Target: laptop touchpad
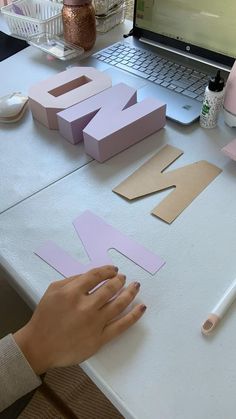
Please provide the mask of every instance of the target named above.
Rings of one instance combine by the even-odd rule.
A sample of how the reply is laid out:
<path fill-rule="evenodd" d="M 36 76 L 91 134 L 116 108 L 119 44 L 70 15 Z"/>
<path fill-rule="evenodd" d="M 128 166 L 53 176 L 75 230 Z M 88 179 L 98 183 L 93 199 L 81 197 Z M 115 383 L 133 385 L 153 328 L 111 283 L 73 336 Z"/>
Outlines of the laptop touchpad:
<path fill-rule="evenodd" d="M 138 101 L 151 97 L 155 98 L 161 102 L 167 104 L 166 115 L 169 118 L 182 124 L 186 125 L 190 124 L 194 121 L 199 117 L 201 107 L 201 103 L 191 99 L 183 95 L 181 95 L 160 86 L 155 86 L 155 84 L 148 83 L 148 85 L 138 90 Z"/>

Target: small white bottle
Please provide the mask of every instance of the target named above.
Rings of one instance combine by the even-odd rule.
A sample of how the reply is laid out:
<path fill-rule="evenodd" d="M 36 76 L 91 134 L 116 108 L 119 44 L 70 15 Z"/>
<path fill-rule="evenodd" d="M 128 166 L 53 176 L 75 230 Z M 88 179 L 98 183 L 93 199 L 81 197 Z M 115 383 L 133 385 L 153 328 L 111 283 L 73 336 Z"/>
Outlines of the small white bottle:
<path fill-rule="evenodd" d="M 206 88 L 201 111 L 200 116 L 200 126 L 204 128 L 213 128 L 216 126 L 220 110 L 221 110 L 223 102 L 225 90 L 225 84 L 224 80 L 220 74 L 220 70 L 218 70 L 216 76 L 209 79 L 208 85 Z"/>

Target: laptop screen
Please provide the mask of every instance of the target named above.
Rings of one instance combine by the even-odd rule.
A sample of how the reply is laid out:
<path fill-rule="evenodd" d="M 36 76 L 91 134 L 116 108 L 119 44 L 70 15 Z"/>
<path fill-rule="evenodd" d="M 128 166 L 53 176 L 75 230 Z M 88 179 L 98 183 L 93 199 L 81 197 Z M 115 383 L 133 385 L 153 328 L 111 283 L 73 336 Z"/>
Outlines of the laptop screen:
<path fill-rule="evenodd" d="M 229 57 L 236 57 L 236 0 L 144 0 L 136 0 L 135 17 L 135 26 L 146 31 L 158 34 L 165 39 L 169 39 L 176 40 L 179 45 L 182 43 L 191 45 Z M 186 51 L 190 50 L 186 47 Z"/>

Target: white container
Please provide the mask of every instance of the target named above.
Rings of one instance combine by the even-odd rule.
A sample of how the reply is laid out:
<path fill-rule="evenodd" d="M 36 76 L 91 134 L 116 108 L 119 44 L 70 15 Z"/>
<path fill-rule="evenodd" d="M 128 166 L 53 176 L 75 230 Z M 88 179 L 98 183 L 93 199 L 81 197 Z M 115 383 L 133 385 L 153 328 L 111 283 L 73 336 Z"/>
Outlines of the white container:
<path fill-rule="evenodd" d="M 217 124 L 218 116 L 223 104 L 224 94 L 225 94 L 224 81 L 220 74 L 219 70 L 215 78 L 211 78 L 207 87 L 206 87 L 204 96 L 203 103 L 200 115 L 200 126 L 203 128 L 214 128 Z"/>
<path fill-rule="evenodd" d="M 54 57 L 58 59 L 66 61 L 80 56 L 84 53 L 84 49 L 66 42 L 58 36 L 54 35 L 52 37 L 47 34 L 40 34 L 33 37 L 28 40 L 29 44 Z"/>
<path fill-rule="evenodd" d="M 63 26 L 61 14 L 62 4 L 44 0 L 19 0 L 6 6 L 2 7 L 1 11 L 8 25 L 10 31 L 12 35 L 18 38 L 27 40 L 31 37 L 41 33 L 46 33 L 50 35 L 59 35 L 63 33 Z"/>
<path fill-rule="evenodd" d="M 231 127 L 236 127 L 236 60 L 230 72 L 229 76 L 227 80 L 226 89 L 223 107 L 223 111 L 225 123 Z"/>
<path fill-rule="evenodd" d="M 123 22 L 125 17 L 125 4 L 123 3 L 117 8 L 112 11 L 105 16 L 96 16 L 96 21 L 97 27 L 96 25 L 97 32 L 101 33 L 105 33 L 111 29 L 115 26 Z"/>
<path fill-rule="evenodd" d="M 115 7 L 116 7 L 121 4 L 121 0 L 93 0 L 94 10 L 95 8 L 95 14 L 99 16 L 100 15 L 105 15 L 109 13 L 109 11 Z"/>

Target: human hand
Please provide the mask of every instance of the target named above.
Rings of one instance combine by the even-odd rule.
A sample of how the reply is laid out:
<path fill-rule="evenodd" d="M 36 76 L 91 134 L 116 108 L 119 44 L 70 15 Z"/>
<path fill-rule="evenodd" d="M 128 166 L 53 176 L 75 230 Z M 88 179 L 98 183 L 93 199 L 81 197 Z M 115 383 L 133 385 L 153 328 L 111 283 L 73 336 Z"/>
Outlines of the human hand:
<path fill-rule="evenodd" d="M 134 299 L 140 288 L 139 282 L 133 282 L 126 289 L 124 285 L 126 279 L 124 275 L 118 273 L 118 268 L 111 266 L 104 266 L 89 271 L 86 273 L 54 282 L 49 286 L 37 307 L 30 321 L 21 329 L 14 334 L 14 339 L 24 354 L 35 373 L 39 375 L 51 368 L 71 365 L 82 362 L 94 354 L 100 347 L 126 330 L 140 319 L 146 308 L 144 304 L 138 304 L 126 314 L 122 313 Z"/>

